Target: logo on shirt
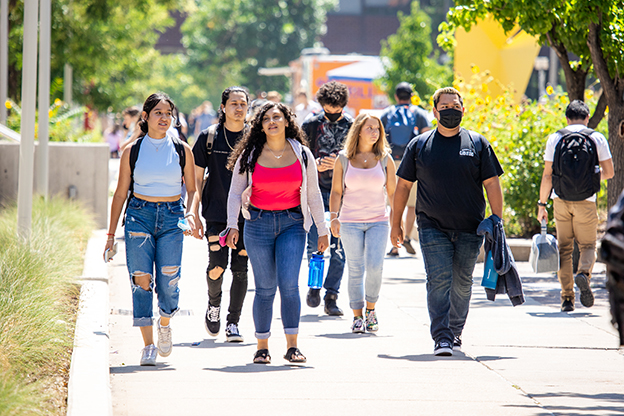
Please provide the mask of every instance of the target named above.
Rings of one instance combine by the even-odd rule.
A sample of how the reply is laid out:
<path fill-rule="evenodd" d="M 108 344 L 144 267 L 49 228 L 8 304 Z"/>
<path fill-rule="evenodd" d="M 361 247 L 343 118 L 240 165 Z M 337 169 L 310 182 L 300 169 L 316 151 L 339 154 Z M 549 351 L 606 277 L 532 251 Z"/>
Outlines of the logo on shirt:
<path fill-rule="evenodd" d="M 474 153 L 472 150 L 468 149 L 461 149 L 459 153 L 460 156 L 465 156 L 474 157 Z"/>

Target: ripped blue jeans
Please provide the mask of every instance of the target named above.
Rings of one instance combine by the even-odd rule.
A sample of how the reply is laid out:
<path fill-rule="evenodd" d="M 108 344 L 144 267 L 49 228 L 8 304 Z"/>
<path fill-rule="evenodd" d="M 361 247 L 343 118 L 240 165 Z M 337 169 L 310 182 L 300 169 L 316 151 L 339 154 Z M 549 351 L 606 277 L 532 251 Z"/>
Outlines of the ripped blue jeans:
<path fill-rule="evenodd" d="M 133 310 L 133 326 L 153 326 L 153 292 L 156 291 L 160 316 L 170 318 L 178 311 L 179 291 L 178 282 L 180 278 L 183 238 L 183 232 L 177 225 L 178 219 L 184 216 L 184 209 L 181 200 L 174 202 L 150 202 L 133 197 L 129 202 L 126 214 L 125 231 L 126 258 L 132 290 Z M 147 273 L 150 277 L 149 291 L 144 289 L 135 283 L 135 276 Z"/>

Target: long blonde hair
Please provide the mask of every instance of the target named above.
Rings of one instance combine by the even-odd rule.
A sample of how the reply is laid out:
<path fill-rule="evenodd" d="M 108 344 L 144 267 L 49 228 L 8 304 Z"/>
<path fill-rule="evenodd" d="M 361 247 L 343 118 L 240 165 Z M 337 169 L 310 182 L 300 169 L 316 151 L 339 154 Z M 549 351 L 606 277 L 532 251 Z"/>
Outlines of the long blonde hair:
<path fill-rule="evenodd" d="M 368 119 L 374 119 L 379 123 L 380 129 L 380 135 L 378 140 L 373 146 L 373 152 L 378 161 L 391 154 L 391 149 L 389 144 L 387 141 L 385 131 L 381 120 L 377 117 L 371 114 L 361 113 L 355 120 L 350 129 L 347 136 L 344 147 L 348 159 L 353 159 L 357 153 L 361 129 Z"/>

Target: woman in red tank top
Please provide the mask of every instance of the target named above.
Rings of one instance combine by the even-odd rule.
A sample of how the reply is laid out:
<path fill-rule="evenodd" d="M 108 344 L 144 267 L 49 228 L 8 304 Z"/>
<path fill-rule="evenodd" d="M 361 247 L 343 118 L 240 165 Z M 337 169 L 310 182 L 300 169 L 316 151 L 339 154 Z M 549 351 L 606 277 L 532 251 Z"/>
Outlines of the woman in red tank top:
<path fill-rule="evenodd" d="M 297 347 L 297 339 L 301 306 L 298 285 L 299 272 L 307 233 L 311 224 L 310 213 L 319 229 L 318 251 L 324 251 L 329 245 L 329 231 L 324 221 L 323 202 L 318 186 L 316 166 L 311 152 L 291 110 L 283 104 L 270 102 L 264 105 L 252 120 L 250 130 L 237 145 L 231 155 L 228 167 L 234 170 L 228 200 L 228 225 L 231 229 L 227 238 L 228 246 L 235 247 L 239 234 L 236 221 L 242 204 L 245 223 L 243 238 L 253 270 L 255 289 L 253 312 L 256 336 L 258 343 L 253 363 L 268 364 L 271 359 L 268 349 L 274 299 L 278 286 L 280 291 L 282 321 L 287 342 L 287 351 L 283 358 L 296 364 L 306 362 L 306 358 Z"/>

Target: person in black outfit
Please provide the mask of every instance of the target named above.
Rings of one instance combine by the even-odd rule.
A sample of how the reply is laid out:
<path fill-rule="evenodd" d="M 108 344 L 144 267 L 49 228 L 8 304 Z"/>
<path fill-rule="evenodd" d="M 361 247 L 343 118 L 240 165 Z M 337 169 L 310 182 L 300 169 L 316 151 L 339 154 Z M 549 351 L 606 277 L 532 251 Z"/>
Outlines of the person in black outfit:
<path fill-rule="evenodd" d="M 232 172 L 225 167 L 231 152 L 244 134 L 249 97 L 247 91 L 240 87 L 228 87 L 222 94 L 218 124 L 211 126 L 200 133 L 193 147 L 195 161 L 196 179 L 198 186 L 197 198 L 201 197 L 202 215 L 206 221 L 205 233 L 208 243 L 209 263 L 207 269 L 207 278 L 209 301 L 205 319 L 206 330 L 212 336 L 217 336 L 220 330 L 220 313 L 222 293 L 223 274 L 227 266 L 230 249 L 226 246 L 222 247 L 219 242 L 219 234 L 226 229 L 227 217 L 227 200 L 232 176 Z M 240 335 L 238 324 L 248 284 L 248 260 L 244 245 L 243 239 L 239 239 L 236 249 L 231 250 L 230 268 L 233 277 L 230 293 L 230 302 L 225 333 L 228 342 L 242 342 L 244 338 Z M 196 238 L 202 239 L 204 231 L 200 220 L 194 234 Z M 244 219 L 239 216 L 239 231 L 244 229 Z M 210 137 L 213 137 L 212 147 L 208 142 Z M 200 218 L 196 212 L 196 218 Z"/>
<path fill-rule="evenodd" d="M 334 81 L 323 84 L 317 93 L 317 100 L 323 109 L 320 113 L 305 120 L 302 125 L 302 129 L 308 137 L 309 146 L 315 158 L 319 175 L 319 184 L 326 212 L 329 212 L 329 198 L 331 191 L 334 165 L 353 122 L 353 118 L 343 110 L 348 103 L 349 95 L 347 85 Z M 332 316 L 340 316 L 344 313 L 337 305 L 337 299 L 345 263 L 344 253 L 339 244 L 338 238 L 332 236 L 330 246 L 330 260 L 327 274 L 323 285 L 326 290 L 324 312 Z M 309 260 L 317 246 L 318 234 L 317 227 L 313 224 L 308 234 L 307 255 Z M 317 307 L 320 303 L 320 289 L 310 288 L 306 300 L 308 306 Z"/>
<path fill-rule="evenodd" d="M 391 243 L 397 248 L 404 240 L 404 234 L 401 224 L 401 220 L 411 187 L 418 181 L 416 210 L 420 244 L 427 276 L 427 302 L 431 323 L 430 332 L 435 343 L 434 355 L 451 356 L 454 350 L 461 350 L 461 337 L 468 312 L 471 297 L 472 275 L 483 239 L 476 231 L 485 214 L 486 203 L 483 192 L 484 187 L 493 214 L 502 219 L 503 198 L 499 177 L 503 172 L 495 153 L 486 139 L 480 134 L 463 129 L 460 125 L 464 111 L 463 103 L 459 92 L 450 86 L 434 92 L 434 115 L 438 121 L 437 129 L 418 136 L 409 143 L 397 173 L 398 181 L 395 193 L 391 233 Z"/>

